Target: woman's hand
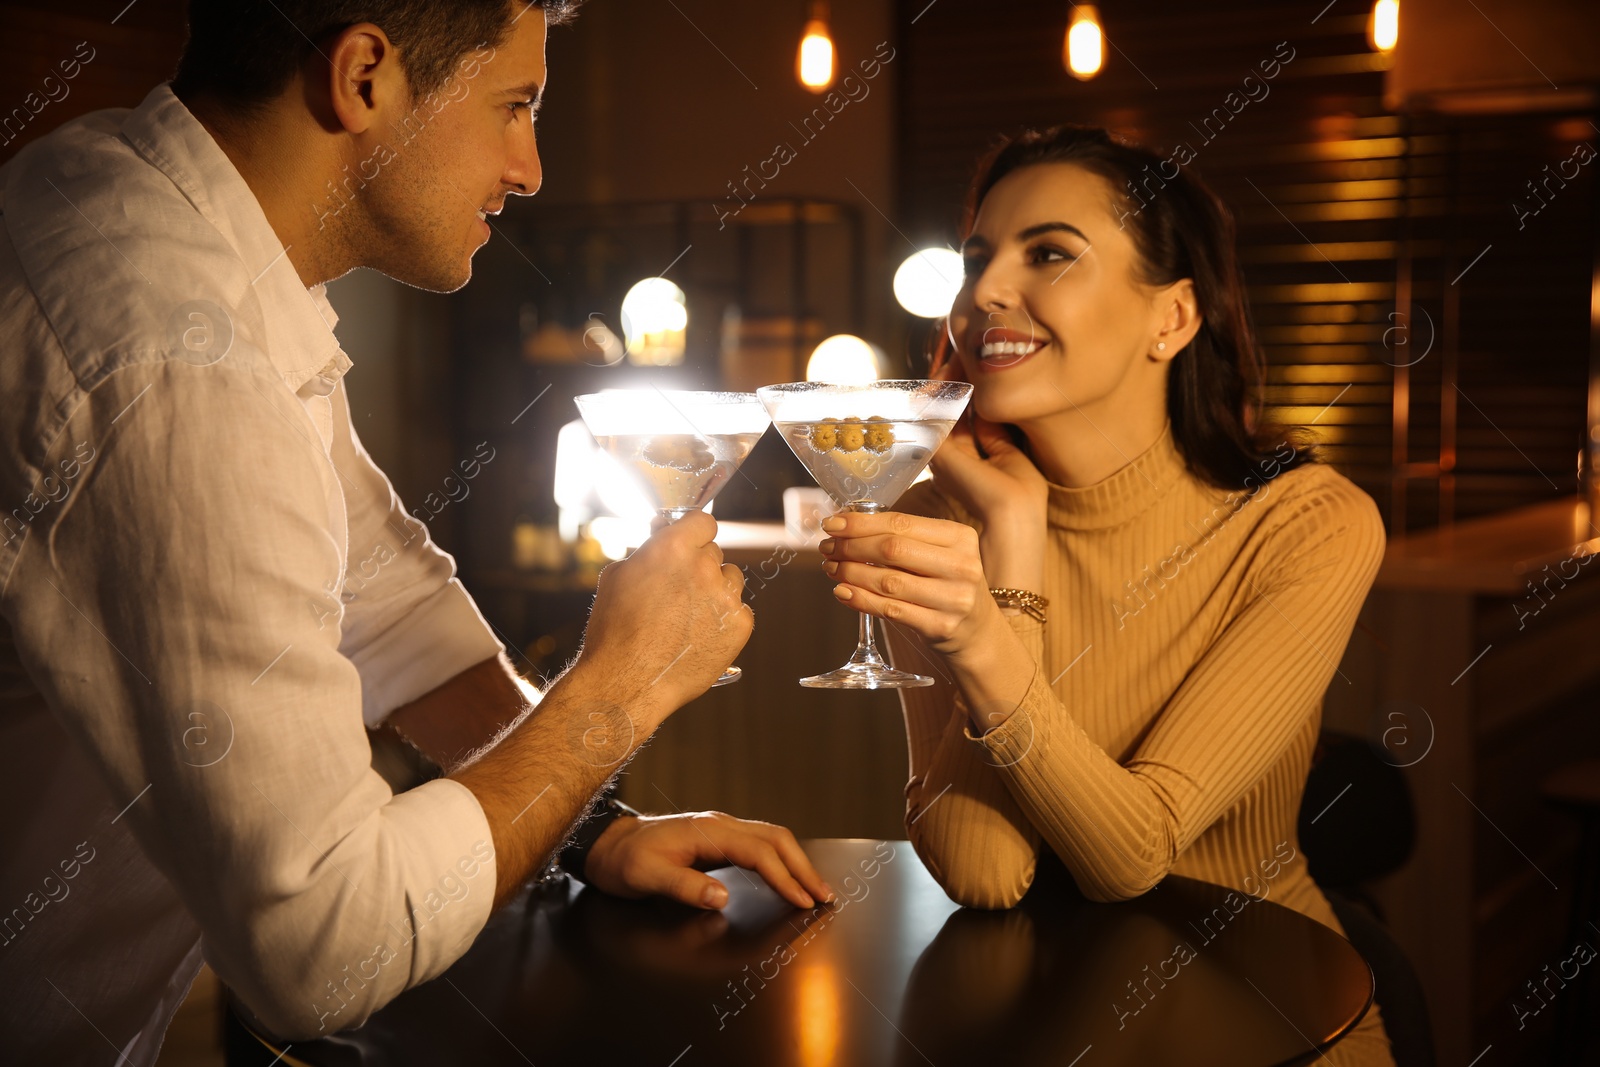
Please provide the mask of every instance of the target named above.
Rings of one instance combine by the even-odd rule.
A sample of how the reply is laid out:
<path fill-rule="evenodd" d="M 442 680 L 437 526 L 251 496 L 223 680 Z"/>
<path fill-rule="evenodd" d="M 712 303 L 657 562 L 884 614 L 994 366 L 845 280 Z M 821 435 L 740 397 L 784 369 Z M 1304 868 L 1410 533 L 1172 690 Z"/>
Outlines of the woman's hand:
<path fill-rule="evenodd" d="M 973 415 L 958 422 L 930 464 L 941 488 L 948 492 L 975 516 L 988 524 L 992 518 L 1036 517 L 1043 526 L 1048 498 L 1048 483 L 1029 458 L 1013 441 L 1004 427 Z"/>
<path fill-rule="evenodd" d="M 953 658 L 978 645 L 995 626 L 1006 629 L 1000 610 L 989 590 L 976 531 L 962 523 L 894 512 L 872 513 L 843 512 L 826 520 L 821 529 L 830 536 L 820 544 L 826 573 L 836 580 L 835 597 L 857 610 L 895 622 L 915 632 L 931 648 Z"/>
<path fill-rule="evenodd" d="M 1003 427 L 970 413 L 955 426 L 931 463 L 937 485 L 983 524 L 981 555 L 992 587 L 1010 587 L 1042 592 L 1047 523 L 1048 482 Z M 941 378 L 961 381 L 959 367 L 952 365 Z"/>

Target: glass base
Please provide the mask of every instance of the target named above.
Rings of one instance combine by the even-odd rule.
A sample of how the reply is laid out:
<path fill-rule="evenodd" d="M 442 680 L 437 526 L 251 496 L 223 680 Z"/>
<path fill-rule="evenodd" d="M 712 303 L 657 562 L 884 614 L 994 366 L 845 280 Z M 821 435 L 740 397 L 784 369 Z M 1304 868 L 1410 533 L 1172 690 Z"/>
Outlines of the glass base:
<path fill-rule="evenodd" d="M 742 676 L 742 669 L 736 666 L 731 666 L 712 684 L 712 688 L 737 682 Z"/>
<path fill-rule="evenodd" d="M 833 689 L 891 689 L 925 687 L 935 684 L 934 678 L 879 665 L 852 663 L 824 674 L 802 678 L 799 683 L 802 687 Z"/>

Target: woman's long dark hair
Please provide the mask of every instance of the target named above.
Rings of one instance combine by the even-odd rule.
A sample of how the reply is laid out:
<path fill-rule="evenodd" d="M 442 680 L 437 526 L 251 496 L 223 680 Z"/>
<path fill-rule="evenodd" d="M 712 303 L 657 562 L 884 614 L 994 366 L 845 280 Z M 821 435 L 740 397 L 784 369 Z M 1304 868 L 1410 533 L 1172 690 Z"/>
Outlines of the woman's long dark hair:
<path fill-rule="evenodd" d="M 1264 376 L 1264 361 L 1256 341 L 1237 260 L 1234 222 L 1228 209 L 1192 172 L 1147 148 L 1115 136 L 1098 127 L 1063 125 L 1044 130 L 1029 130 L 1002 143 L 983 158 L 968 193 L 962 220 L 962 239 L 971 233 L 981 202 L 1001 179 L 1020 168 L 1043 163 L 1071 163 L 1102 177 L 1112 186 L 1120 222 L 1128 231 L 1140 259 L 1140 281 L 1158 288 L 1187 278 L 1192 280 L 1202 323 L 1193 340 L 1171 361 L 1167 405 L 1175 441 L 1193 475 L 1222 489 L 1239 490 L 1252 480 L 1258 485 L 1313 458 L 1302 436 L 1259 424 L 1259 392 Z M 936 367 L 951 359 L 947 330 L 935 330 L 932 356 Z M 1284 444 L 1293 450 L 1291 459 L 1282 458 Z"/>

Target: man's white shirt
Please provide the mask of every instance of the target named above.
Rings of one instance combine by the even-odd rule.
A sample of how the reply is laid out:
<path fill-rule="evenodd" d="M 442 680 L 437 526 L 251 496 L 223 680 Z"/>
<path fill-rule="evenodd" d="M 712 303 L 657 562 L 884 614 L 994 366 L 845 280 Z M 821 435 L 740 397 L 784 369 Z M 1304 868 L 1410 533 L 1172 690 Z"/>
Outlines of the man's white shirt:
<path fill-rule="evenodd" d="M 454 575 L 454 563 L 406 512 L 352 429 L 343 376 L 350 364 L 331 331 L 336 318 L 321 289 L 304 287 L 246 182 L 192 114 L 162 85 L 135 110 L 95 112 L 30 145 L 0 171 L 0 744 L 11 769 L 0 780 L 0 1045 L 11 1063 L 153 1064 L 162 1034 L 204 957 L 271 1029 L 297 1039 L 352 1026 L 404 988 L 439 974 L 466 950 L 489 916 L 496 877 L 489 827 L 474 796 L 455 781 L 437 780 L 396 796 L 373 769 L 365 727 L 503 649 Z"/>

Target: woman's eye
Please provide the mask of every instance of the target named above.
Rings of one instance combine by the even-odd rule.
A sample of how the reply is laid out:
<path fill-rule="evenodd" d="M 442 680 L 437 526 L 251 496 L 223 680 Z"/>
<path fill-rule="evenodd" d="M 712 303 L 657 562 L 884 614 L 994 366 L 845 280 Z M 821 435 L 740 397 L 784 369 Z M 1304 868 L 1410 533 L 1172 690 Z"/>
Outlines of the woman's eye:
<path fill-rule="evenodd" d="M 1046 245 L 1037 246 L 1030 250 L 1030 257 L 1033 263 L 1057 263 L 1066 262 L 1077 258 L 1061 249 Z"/>
<path fill-rule="evenodd" d="M 976 256 L 968 256 L 963 258 L 964 275 L 967 279 L 974 278 L 981 274 L 987 265 L 987 260 Z"/>

